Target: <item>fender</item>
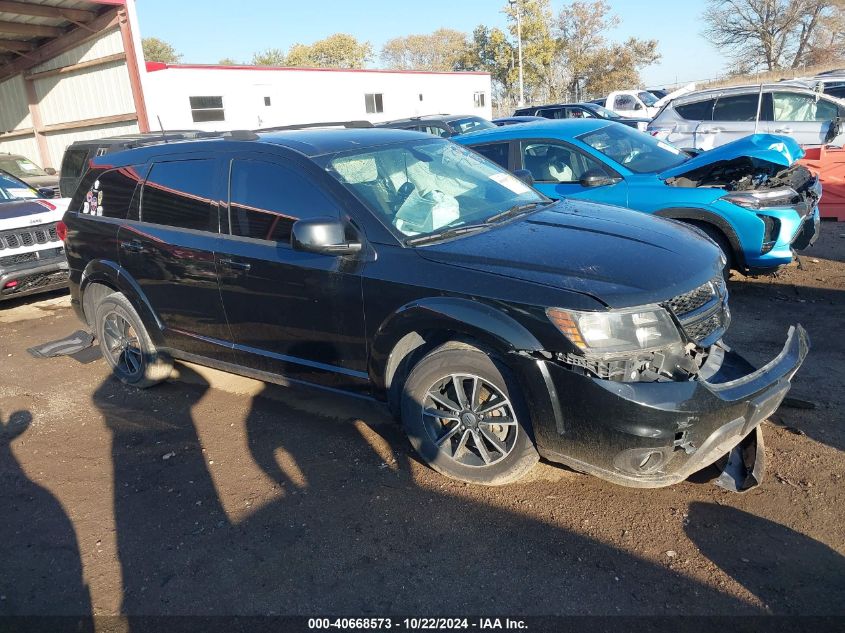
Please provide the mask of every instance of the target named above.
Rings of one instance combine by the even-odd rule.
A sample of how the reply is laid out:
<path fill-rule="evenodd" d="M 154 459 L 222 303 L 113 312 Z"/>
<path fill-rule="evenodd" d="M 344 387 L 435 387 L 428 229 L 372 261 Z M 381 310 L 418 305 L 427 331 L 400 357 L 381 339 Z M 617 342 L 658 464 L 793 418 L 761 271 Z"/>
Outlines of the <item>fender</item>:
<path fill-rule="evenodd" d="M 722 217 L 710 211 L 698 208 L 669 208 L 657 211 L 653 214 L 662 217 L 679 220 L 693 220 L 710 224 L 719 229 L 725 236 L 734 251 L 734 255 L 738 265 L 744 267 L 745 263 L 744 252 L 738 236 L 732 226 Z"/>
<path fill-rule="evenodd" d="M 506 314 L 486 304 L 463 298 L 453 297 L 432 297 L 414 301 L 403 306 L 384 321 L 374 334 L 369 363 L 369 373 L 375 387 L 379 389 L 389 388 L 393 373 L 402 359 L 392 357 L 396 344 L 408 334 L 435 331 L 451 332 L 470 337 L 491 348 L 505 353 L 518 350 L 539 351 L 543 349 L 537 339 L 522 325 Z"/>
<path fill-rule="evenodd" d="M 80 302 L 85 319 L 89 324 L 93 316 L 86 313 L 84 297 L 86 289 L 93 283 L 100 283 L 115 289 L 126 296 L 138 313 L 150 337 L 155 345 L 160 346 L 164 345 L 163 331 L 164 325 L 140 287 L 131 275 L 116 262 L 109 260 L 92 260 L 86 267 L 82 275 L 79 292 Z"/>

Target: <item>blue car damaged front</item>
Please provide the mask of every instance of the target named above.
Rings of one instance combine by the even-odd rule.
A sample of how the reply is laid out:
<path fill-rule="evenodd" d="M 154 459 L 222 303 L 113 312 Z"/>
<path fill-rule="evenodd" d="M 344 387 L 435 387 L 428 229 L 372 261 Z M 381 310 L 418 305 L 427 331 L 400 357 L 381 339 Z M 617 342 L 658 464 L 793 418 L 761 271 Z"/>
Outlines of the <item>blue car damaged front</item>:
<path fill-rule="evenodd" d="M 809 247 L 818 235 L 821 186 L 817 178 L 798 162 L 804 151 L 790 138 L 762 134 L 752 135 L 693 157 L 666 143 L 622 125 L 594 120 L 536 122 L 476 133 L 456 139 L 514 171 L 523 170 L 531 174 L 536 188 L 553 199 L 580 198 L 624 207 L 696 224 L 721 246 L 732 269 L 766 273 L 792 261 L 794 251 Z"/>

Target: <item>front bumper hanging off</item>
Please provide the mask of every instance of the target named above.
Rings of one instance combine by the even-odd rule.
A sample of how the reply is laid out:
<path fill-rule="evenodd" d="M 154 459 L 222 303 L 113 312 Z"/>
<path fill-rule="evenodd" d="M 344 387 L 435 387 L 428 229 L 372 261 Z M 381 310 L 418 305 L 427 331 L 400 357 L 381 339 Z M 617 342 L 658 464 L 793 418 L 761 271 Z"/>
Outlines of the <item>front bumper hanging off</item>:
<path fill-rule="evenodd" d="M 724 344 L 715 344 L 697 379 L 683 382 L 623 383 L 595 378 L 575 372 L 552 361 L 536 360 L 535 378 L 528 384 L 538 450 L 546 458 L 625 486 L 651 488 L 671 485 L 716 462 L 724 468 L 718 483 L 727 488 L 741 491 L 759 483 L 764 472 L 761 423 L 777 409 L 790 388 L 792 379 L 811 347 L 804 327 L 798 325 L 790 328 L 784 348 L 773 360 L 757 370 Z"/>

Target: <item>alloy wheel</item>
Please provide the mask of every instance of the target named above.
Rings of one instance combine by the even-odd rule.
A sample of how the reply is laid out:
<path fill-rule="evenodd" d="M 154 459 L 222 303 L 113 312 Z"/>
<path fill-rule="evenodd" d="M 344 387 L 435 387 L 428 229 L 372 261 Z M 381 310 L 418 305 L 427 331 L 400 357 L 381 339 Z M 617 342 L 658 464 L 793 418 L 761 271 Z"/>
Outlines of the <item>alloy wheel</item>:
<path fill-rule="evenodd" d="M 114 310 L 105 315 L 103 322 L 103 342 L 107 352 L 110 356 L 112 365 L 128 375 L 135 375 L 141 371 L 143 366 L 143 355 L 137 334 L 131 323 L 122 315 Z"/>

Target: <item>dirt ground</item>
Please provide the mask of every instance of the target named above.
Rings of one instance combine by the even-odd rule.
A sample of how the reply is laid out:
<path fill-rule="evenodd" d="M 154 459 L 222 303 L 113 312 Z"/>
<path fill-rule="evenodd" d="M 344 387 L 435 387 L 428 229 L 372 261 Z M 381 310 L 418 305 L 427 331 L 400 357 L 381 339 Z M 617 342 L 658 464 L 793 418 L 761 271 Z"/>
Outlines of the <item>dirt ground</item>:
<path fill-rule="evenodd" d="M 103 360 L 83 365 L 69 358 L 36 361 L 25 352 L 28 347 L 69 334 L 79 327 L 62 293 L 0 304 L 0 614 L 342 614 L 346 615 L 543 614 L 845 614 L 845 428 L 845 224 L 824 223 L 820 242 L 803 256 L 803 271 L 794 265 L 775 278 L 736 279 L 730 284 L 733 322 L 726 340 L 758 364 L 774 357 L 783 345 L 789 324 L 801 322 L 809 331 L 814 347 L 794 383 L 792 407 L 782 407 L 765 425 L 768 471 L 764 484 L 743 495 L 727 493 L 711 483 L 687 482 L 659 491 L 627 489 L 544 462 L 520 484 L 491 489 L 451 482 L 420 464 L 398 427 L 375 405 L 313 391 L 288 389 L 183 366 L 178 379 L 142 393 L 112 381 Z"/>

